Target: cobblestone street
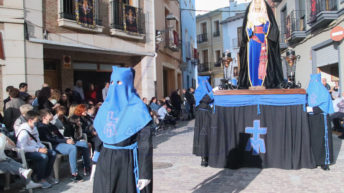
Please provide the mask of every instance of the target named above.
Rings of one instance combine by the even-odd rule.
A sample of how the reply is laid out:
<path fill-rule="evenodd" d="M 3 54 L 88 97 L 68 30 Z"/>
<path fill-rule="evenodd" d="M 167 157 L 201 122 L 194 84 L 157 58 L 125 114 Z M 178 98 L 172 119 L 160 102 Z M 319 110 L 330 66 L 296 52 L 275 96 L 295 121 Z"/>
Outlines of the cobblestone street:
<path fill-rule="evenodd" d="M 154 138 L 154 193 L 164 193 L 168 192 L 175 193 L 204 193 L 245 192 L 249 193 L 284 192 L 344 192 L 343 184 L 344 176 L 344 148 L 341 139 L 340 141 L 335 134 L 333 137 L 334 141 L 336 164 L 332 166 L 330 171 L 324 171 L 319 168 L 315 169 L 288 170 L 274 169 L 259 169 L 245 168 L 237 170 L 206 168 L 200 167 L 200 158 L 193 156 L 192 153 L 193 129 L 194 121 L 178 123 L 177 129 L 170 129 L 161 133 Z M 39 193 L 59 193 L 57 192 L 72 193 L 77 192 L 88 193 L 92 193 L 92 183 L 88 181 L 76 183 L 72 183 L 69 178 L 65 177 L 59 184 L 47 190 L 39 190 L 33 191 Z M 64 176 L 68 176 L 67 172 Z"/>

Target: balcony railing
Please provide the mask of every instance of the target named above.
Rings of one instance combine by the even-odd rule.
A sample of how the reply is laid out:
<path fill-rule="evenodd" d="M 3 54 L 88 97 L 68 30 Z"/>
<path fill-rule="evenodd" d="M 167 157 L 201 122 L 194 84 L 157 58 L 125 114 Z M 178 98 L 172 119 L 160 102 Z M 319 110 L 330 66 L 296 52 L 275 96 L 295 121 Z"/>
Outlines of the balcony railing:
<path fill-rule="evenodd" d="M 124 6 L 129 4 L 122 3 L 117 1 L 114 1 L 112 2 L 113 18 L 111 26 L 112 28 L 125 31 L 125 23 L 124 18 L 125 20 Z M 141 34 L 145 34 L 145 14 L 144 14 L 142 9 L 140 8 L 136 8 L 137 10 L 137 33 Z"/>
<path fill-rule="evenodd" d="M 306 25 L 305 20 L 305 11 L 301 10 L 293 10 L 290 14 L 286 19 L 285 34 L 285 39 L 289 41 L 289 42 L 292 41 L 299 40 L 303 38 L 305 38 L 306 35 L 305 32 Z"/>
<path fill-rule="evenodd" d="M 220 31 L 215 31 L 213 34 L 214 37 L 219 37 L 220 35 Z"/>
<path fill-rule="evenodd" d="M 197 42 L 200 43 L 207 42 L 208 40 L 207 33 L 202 33 L 204 34 L 197 35 Z"/>
<path fill-rule="evenodd" d="M 209 72 L 211 70 L 210 63 L 206 62 L 204 63 L 202 63 L 198 65 L 198 72 L 200 73 L 205 72 Z"/>
<path fill-rule="evenodd" d="M 60 0 L 61 5 L 62 9 L 62 12 L 60 12 L 60 18 L 72 20 L 76 20 L 75 2 L 75 0 Z M 102 26 L 102 20 L 99 20 L 97 14 L 95 15 L 96 25 Z M 96 7 L 96 9 L 99 9 L 99 7 Z"/>
<path fill-rule="evenodd" d="M 320 1 L 313 1 L 311 2 L 310 11 L 310 16 L 308 22 L 311 24 L 315 23 L 318 20 L 319 14 L 323 13 L 321 12 L 333 11 L 337 11 L 337 0 L 322 0 Z"/>

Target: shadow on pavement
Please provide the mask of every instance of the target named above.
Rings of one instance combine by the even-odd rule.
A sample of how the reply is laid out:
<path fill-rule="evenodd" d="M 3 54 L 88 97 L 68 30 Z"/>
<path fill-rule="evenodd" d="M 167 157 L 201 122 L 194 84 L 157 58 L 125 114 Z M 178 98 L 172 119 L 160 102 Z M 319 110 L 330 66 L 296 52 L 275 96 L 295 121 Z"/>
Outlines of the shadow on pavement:
<path fill-rule="evenodd" d="M 236 170 L 226 169 L 225 169 L 210 177 L 199 184 L 193 189 L 193 193 L 207 193 L 209 192 L 214 193 L 235 192 L 239 192 L 245 189 L 256 177 L 261 171 L 261 169 L 255 168 L 244 168 Z"/>
<path fill-rule="evenodd" d="M 342 143 L 342 139 L 339 139 L 337 135 L 333 134 L 335 135 L 332 135 L 333 139 L 333 152 L 334 164 L 335 164 L 337 160 L 341 149 Z"/>
<path fill-rule="evenodd" d="M 158 145 L 164 142 L 169 140 L 171 137 L 184 134 L 193 135 L 193 133 L 194 127 L 185 127 L 186 126 L 189 124 L 189 121 L 179 121 L 177 124 L 176 128 L 170 127 L 168 129 L 161 131 L 160 131 L 158 135 L 153 137 L 153 148 L 157 148 Z M 184 126 L 186 129 L 179 130 L 181 129 L 179 128 L 184 128 Z"/>

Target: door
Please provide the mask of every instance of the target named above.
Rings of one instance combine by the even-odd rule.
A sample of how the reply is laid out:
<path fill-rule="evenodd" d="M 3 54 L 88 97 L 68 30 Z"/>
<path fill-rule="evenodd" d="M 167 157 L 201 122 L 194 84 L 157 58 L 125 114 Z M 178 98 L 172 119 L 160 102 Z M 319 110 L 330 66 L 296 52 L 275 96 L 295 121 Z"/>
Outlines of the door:
<path fill-rule="evenodd" d="M 60 60 L 44 60 L 44 82 L 48 84 L 51 88 L 56 89 L 61 89 L 60 68 L 60 64 L 61 64 Z"/>

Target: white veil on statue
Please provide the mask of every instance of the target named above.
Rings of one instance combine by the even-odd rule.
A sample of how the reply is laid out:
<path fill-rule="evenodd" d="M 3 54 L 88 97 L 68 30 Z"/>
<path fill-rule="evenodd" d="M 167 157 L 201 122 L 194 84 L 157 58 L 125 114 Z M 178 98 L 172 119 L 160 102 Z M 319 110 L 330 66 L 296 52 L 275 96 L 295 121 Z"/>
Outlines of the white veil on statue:
<path fill-rule="evenodd" d="M 265 0 L 252 0 L 249 11 L 248 16 L 248 23 L 250 23 L 254 25 L 255 26 L 263 24 L 270 20 L 269 19 L 266 6 Z"/>

